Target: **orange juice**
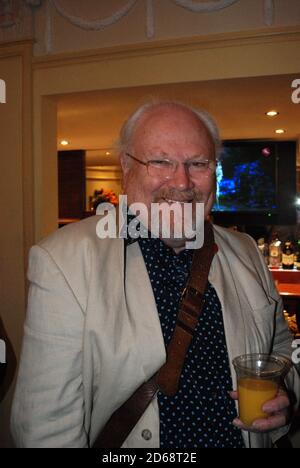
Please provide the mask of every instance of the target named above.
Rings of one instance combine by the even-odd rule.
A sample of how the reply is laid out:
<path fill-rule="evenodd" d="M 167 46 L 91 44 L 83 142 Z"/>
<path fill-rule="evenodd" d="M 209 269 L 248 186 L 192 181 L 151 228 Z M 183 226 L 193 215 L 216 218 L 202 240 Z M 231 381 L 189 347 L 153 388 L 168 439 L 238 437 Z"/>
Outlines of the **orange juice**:
<path fill-rule="evenodd" d="M 268 417 L 268 415 L 262 411 L 262 407 L 266 402 L 275 398 L 278 391 L 278 383 L 268 380 L 253 379 L 249 378 L 239 379 L 238 385 L 239 401 L 239 417 L 245 425 L 250 426 L 255 420 Z"/>

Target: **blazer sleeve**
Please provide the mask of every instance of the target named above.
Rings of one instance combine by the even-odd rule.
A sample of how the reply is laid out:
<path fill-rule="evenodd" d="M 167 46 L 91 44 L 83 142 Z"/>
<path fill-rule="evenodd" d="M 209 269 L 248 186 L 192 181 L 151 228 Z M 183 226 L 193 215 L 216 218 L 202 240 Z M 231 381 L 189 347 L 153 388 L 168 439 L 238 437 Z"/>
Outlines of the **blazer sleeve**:
<path fill-rule="evenodd" d="M 283 355 L 290 359 L 292 362 L 292 356 L 294 349 L 292 345 L 293 341 L 293 336 L 289 330 L 283 314 L 283 307 L 282 300 L 278 293 L 277 293 L 273 280 L 271 282 L 271 286 L 273 289 L 273 293 L 272 297 L 278 295 L 278 298 L 276 314 L 276 331 L 275 335 L 274 340 L 273 352 Z M 299 407 L 300 387 L 299 369 L 297 367 L 294 363 L 290 371 L 287 375 L 285 380 L 287 388 L 290 392 L 291 400 L 294 404 L 294 413 L 296 413 Z"/>
<path fill-rule="evenodd" d="M 34 448 L 49 447 L 57 448 L 68 447 L 86 447 L 88 443 L 87 437 L 84 427 L 84 403 L 82 373 L 82 348 L 84 320 L 84 313 L 60 269 L 45 249 L 35 245 L 31 250 L 30 255 L 28 276 L 30 283 L 28 306 L 20 365 L 12 410 L 11 423 L 11 429 L 17 447 L 30 447 Z"/>
<path fill-rule="evenodd" d="M 277 290 L 271 273 L 264 262 L 263 256 L 259 253 L 255 242 L 251 238 L 251 241 L 257 252 L 258 258 L 261 266 L 269 297 L 274 301 L 275 310 L 274 321 L 274 325 L 275 329 L 273 347 L 271 351 L 277 354 L 285 356 L 292 361 L 292 356 L 294 348 L 292 347 L 293 337 L 288 328 L 283 312 L 283 302 Z M 294 415 L 296 413 L 299 407 L 300 391 L 300 382 L 299 369 L 293 364 L 290 371 L 287 375 L 285 381 L 287 389 L 290 393 L 291 401 L 293 404 Z M 272 435 L 276 435 L 276 431 L 274 431 Z M 278 429 L 278 434 L 282 435 Z"/>

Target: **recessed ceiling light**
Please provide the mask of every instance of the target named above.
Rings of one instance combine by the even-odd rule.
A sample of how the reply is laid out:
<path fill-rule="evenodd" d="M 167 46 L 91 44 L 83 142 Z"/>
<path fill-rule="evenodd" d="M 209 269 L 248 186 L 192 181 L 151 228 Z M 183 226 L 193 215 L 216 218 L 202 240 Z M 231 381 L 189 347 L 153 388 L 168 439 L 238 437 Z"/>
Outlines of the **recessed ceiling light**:
<path fill-rule="evenodd" d="M 69 141 L 65 140 L 61 140 L 60 143 L 60 145 L 64 146 L 68 146 L 70 144 Z"/>
<path fill-rule="evenodd" d="M 266 111 L 266 115 L 270 117 L 274 117 L 278 115 L 279 113 L 279 112 L 275 110 L 271 110 L 267 112 Z"/>
<path fill-rule="evenodd" d="M 106 151 L 105 154 L 106 156 L 110 156 L 112 154 L 108 151 Z"/>
<path fill-rule="evenodd" d="M 285 132 L 285 130 L 283 129 L 279 129 L 275 130 L 275 133 L 280 134 L 284 134 Z"/>

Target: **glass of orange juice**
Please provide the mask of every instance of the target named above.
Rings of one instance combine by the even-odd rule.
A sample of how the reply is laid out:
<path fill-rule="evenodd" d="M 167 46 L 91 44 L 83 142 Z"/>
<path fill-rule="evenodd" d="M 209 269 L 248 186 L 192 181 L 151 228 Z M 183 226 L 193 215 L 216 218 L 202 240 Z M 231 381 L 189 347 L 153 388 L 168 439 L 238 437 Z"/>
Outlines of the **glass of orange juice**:
<path fill-rule="evenodd" d="M 237 375 L 239 410 L 239 418 L 245 425 L 250 427 L 255 420 L 267 418 L 269 415 L 262 410 L 263 405 L 267 402 L 275 398 L 278 392 L 279 386 L 281 381 L 289 369 L 289 362 L 286 358 L 273 354 L 248 354 L 237 357 L 232 361 Z"/>

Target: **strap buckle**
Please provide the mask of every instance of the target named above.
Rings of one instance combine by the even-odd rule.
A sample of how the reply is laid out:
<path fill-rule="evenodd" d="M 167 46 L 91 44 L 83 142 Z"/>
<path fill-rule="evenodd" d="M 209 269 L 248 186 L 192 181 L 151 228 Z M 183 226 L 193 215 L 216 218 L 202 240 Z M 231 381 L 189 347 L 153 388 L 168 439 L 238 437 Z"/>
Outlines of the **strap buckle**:
<path fill-rule="evenodd" d="M 193 287 L 188 285 L 184 289 L 181 296 L 181 300 L 185 299 L 186 296 L 189 295 L 195 298 L 202 296 L 202 293 L 198 290 Z"/>

